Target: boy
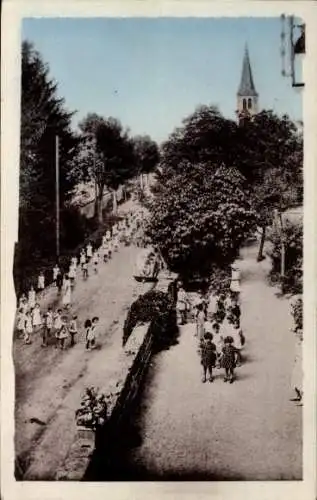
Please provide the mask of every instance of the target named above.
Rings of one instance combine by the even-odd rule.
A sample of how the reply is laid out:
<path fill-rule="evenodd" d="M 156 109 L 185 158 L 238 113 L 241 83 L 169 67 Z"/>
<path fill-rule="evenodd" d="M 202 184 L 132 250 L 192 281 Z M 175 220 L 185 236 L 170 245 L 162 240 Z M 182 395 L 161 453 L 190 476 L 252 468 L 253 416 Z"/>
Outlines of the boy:
<path fill-rule="evenodd" d="M 48 337 L 50 336 L 51 331 L 53 327 L 53 314 L 52 309 L 53 308 L 49 307 L 45 317 L 44 327 L 42 331 L 42 346 L 45 347 L 47 346 Z"/>
<path fill-rule="evenodd" d="M 70 347 L 75 345 L 75 341 L 74 340 L 75 336 L 78 332 L 77 327 L 77 317 L 75 314 L 72 318 L 72 319 L 70 322 L 69 328 L 69 332 L 71 339 Z"/>
<path fill-rule="evenodd" d="M 203 337 L 200 343 L 201 363 L 203 367 L 203 377 L 202 382 L 205 383 L 206 379 L 207 371 L 209 371 L 209 382 L 213 382 L 212 370 L 216 363 L 217 356 L 216 353 L 216 345 L 212 342 L 213 338 L 213 334 L 206 332 Z"/>

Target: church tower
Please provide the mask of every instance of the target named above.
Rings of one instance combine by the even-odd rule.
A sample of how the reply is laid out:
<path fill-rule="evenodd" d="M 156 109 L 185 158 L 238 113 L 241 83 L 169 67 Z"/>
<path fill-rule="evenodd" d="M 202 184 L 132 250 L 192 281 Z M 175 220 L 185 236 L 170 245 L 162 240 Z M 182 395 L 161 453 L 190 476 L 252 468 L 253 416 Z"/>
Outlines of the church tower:
<path fill-rule="evenodd" d="M 246 45 L 244 56 L 241 79 L 239 88 L 237 94 L 237 111 L 239 122 L 240 123 L 245 119 L 253 118 L 251 117 L 258 113 L 258 95 L 255 89 L 252 73 L 248 49 Z"/>

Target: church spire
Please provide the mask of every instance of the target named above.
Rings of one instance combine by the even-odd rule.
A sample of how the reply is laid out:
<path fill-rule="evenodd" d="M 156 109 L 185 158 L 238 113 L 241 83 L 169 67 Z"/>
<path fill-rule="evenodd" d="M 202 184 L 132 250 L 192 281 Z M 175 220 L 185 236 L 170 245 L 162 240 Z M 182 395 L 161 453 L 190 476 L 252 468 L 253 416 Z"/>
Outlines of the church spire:
<path fill-rule="evenodd" d="M 248 49 L 247 44 L 245 47 L 240 85 L 237 94 L 237 111 L 238 115 L 239 123 L 242 123 L 244 119 L 252 118 L 256 114 L 258 113 L 258 94 L 255 89 L 252 73 Z"/>
<path fill-rule="evenodd" d="M 238 92 L 238 96 L 249 97 L 257 97 L 258 95 L 255 89 L 250 62 L 248 48 L 246 44 L 243 62 L 242 72 L 240 84 Z"/>

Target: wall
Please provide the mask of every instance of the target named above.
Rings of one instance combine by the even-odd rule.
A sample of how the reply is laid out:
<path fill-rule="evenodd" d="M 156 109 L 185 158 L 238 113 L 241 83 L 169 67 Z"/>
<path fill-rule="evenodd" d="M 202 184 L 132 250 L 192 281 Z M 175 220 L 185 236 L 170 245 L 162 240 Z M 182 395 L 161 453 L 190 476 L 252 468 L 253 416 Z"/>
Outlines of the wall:
<path fill-rule="evenodd" d="M 104 427 L 96 438 L 95 432 L 89 429 L 78 427 L 77 435 L 64 462 L 56 473 L 55 480 L 74 480 L 79 481 L 84 479 L 95 450 L 96 446 L 107 450 L 108 439 L 118 434 L 138 393 L 152 354 L 153 338 L 150 323 L 138 326 L 134 329 L 125 346 L 118 355 L 116 371 L 110 382 L 105 380 L 105 386 L 100 388 L 101 392 L 108 396 L 107 401 L 107 407 L 108 419 Z M 170 284 L 175 280 L 175 276 L 167 273 L 161 273 L 156 289 L 167 292 Z M 104 456 L 105 463 L 108 458 Z"/>

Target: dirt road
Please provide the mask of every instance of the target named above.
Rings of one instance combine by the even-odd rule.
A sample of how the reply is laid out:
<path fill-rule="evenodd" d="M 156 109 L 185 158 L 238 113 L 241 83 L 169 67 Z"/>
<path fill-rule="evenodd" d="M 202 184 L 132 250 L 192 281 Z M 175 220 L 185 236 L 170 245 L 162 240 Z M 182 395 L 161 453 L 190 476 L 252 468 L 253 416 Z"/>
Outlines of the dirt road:
<path fill-rule="evenodd" d="M 302 409 L 289 401 L 292 394 L 290 385 L 294 352 L 294 336 L 290 331 L 291 321 L 288 299 L 276 297 L 276 290 L 266 284 L 267 261 L 256 263 L 256 247 L 244 250 L 241 263 L 242 277 L 242 325 L 247 341 L 245 348 L 245 364 L 237 370 L 237 381 L 231 385 L 223 383 L 223 375 L 219 369 L 214 382 L 203 384 L 193 325 L 189 324 L 182 327 L 179 344 L 154 357 L 137 417 L 142 443 L 131 451 L 123 473 L 127 479 L 166 480 L 297 480 L 301 478 L 301 440 L 302 430 L 301 417 Z"/>
<path fill-rule="evenodd" d="M 16 454 L 19 458 L 19 463 L 24 472 L 24 480 L 36 479 L 47 480 L 53 479 L 58 466 L 63 461 L 76 432 L 74 413 L 78 406 L 81 394 L 87 385 L 102 383 L 111 369 L 111 364 L 115 362 L 115 354 L 121 349 L 122 327 L 128 308 L 138 295 L 149 289 L 150 285 L 140 285 L 133 278 L 133 270 L 139 249 L 133 246 L 121 248 L 109 263 L 100 263 L 98 274 L 94 274 L 91 268 L 89 278 L 85 282 L 80 275 L 74 291 L 71 312 L 77 314 L 80 334 L 76 345 L 65 350 L 55 349 L 53 343 L 45 348 L 41 347 L 40 333 L 34 334 L 32 345 L 24 345 L 23 340 L 14 340 L 13 353 L 16 372 L 16 431 L 15 438 Z M 85 320 L 94 316 L 100 316 L 100 334 L 98 340 L 98 349 L 90 352 L 85 350 L 84 325 Z M 56 289 L 50 288 L 41 302 L 42 309 L 49 304 L 57 305 L 60 301 Z"/>

